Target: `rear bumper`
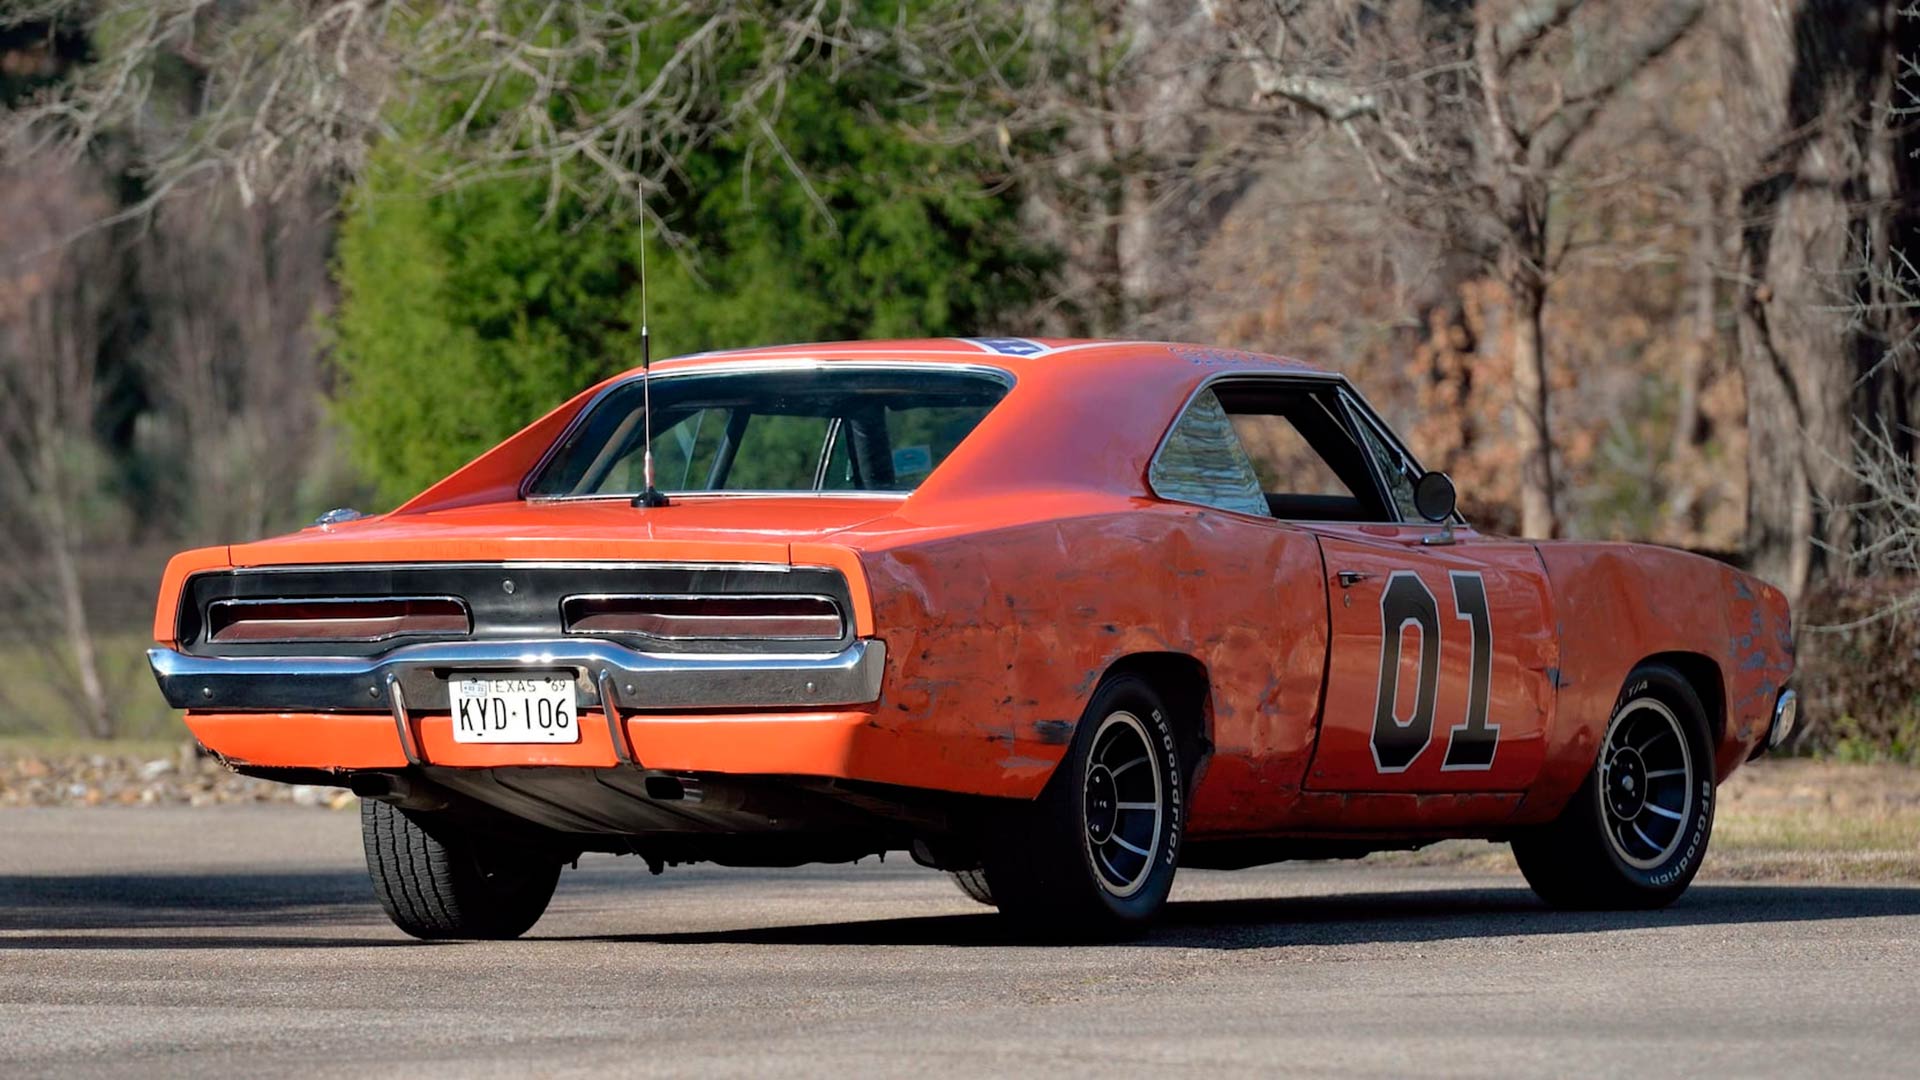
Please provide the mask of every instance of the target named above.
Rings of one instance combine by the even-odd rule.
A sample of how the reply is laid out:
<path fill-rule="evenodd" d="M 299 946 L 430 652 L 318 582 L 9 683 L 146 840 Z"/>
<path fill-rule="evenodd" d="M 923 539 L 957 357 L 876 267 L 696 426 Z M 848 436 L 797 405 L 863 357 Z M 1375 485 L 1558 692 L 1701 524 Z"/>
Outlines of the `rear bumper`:
<path fill-rule="evenodd" d="M 156 678 L 171 705 L 188 710 L 188 724 L 205 745 L 232 760 L 261 766 L 359 769 L 433 765 L 482 768 L 527 765 L 700 769 L 724 761 L 730 770 L 842 775 L 848 767 L 851 733 L 870 718 L 868 707 L 879 698 L 886 653 L 884 642 L 862 639 L 837 655 L 664 655 L 640 653 L 600 639 L 442 642 L 404 647 L 374 658 L 208 658 L 155 648 L 149 655 Z M 573 672 L 582 712 L 579 741 L 568 744 L 469 744 L 454 740 L 446 681 L 459 672 Z M 675 717 L 666 710 L 701 710 Z"/>
<path fill-rule="evenodd" d="M 455 741 L 452 718 L 444 713 L 410 713 L 399 731 L 391 714 L 239 713 L 188 711 L 185 723 L 205 746 L 238 765 L 274 768 L 306 768 L 342 772 L 404 769 L 412 765 L 466 769 L 497 769 L 529 766 L 606 769 L 628 767 L 670 772 L 801 775 L 853 779 L 872 775 L 889 748 L 872 725 L 873 713 L 864 710 L 628 715 L 615 725 L 606 724 L 604 715 L 583 709 L 580 741 L 569 744 L 474 744 Z M 615 744 L 616 733 L 625 737 L 627 746 Z M 630 746 L 632 763 L 621 759 Z"/>
<path fill-rule="evenodd" d="M 598 639 L 464 642 L 408 646 L 374 658 L 205 658 L 157 648 L 150 655 L 160 685 L 202 744 L 237 766 L 264 769 L 313 769 L 335 774 L 425 768 L 500 770 L 527 767 L 644 770 L 694 774 L 757 774 L 855 780 L 955 793 L 1030 798 L 1039 793 L 1064 750 L 1064 743 L 1013 739 L 999 716 L 944 708 L 932 697 L 900 699 L 882 693 L 888 649 L 879 639 L 859 639 L 842 653 L 820 656 L 641 654 Z M 445 680 L 458 671 L 572 671 L 576 677 L 580 740 L 569 744 L 475 744 L 455 741 Z"/>
<path fill-rule="evenodd" d="M 860 639 L 840 653 L 828 655 L 692 654 L 650 654 L 604 640 L 585 639 L 466 641 L 405 646 L 376 657 L 201 657 L 163 648 L 149 650 L 149 661 L 163 694 L 173 708 L 224 712 L 251 711 L 447 710 L 447 676 L 456 672 L 574 672 L 581 704 L 599 705 L 600 687 L 610 686 L 619 709 L 813 708 L 869 704 L 879 697 L 886 655 L 884 642 Z"/>

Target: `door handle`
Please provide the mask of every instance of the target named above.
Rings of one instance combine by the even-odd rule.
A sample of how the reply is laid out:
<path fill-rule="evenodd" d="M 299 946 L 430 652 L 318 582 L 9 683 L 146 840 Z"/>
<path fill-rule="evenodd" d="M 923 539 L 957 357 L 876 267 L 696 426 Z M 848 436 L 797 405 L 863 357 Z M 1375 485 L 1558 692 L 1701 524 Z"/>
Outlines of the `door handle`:
<path fill-rule="evenodd" d="M 1351 570 L 1341 570 L 1335 575 L 1341 588 L 1349 588 L 1362 581 L 1367 580 L 1374 576 L 1369 573 Z"/>

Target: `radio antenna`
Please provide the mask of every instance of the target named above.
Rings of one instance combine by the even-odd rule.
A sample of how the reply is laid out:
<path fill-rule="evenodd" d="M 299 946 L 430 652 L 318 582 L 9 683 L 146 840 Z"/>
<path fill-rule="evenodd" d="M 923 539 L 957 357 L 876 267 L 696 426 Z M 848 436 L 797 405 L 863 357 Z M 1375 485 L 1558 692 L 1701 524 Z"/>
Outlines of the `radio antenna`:
<path fill-rule="evenodd" d="M 635 507 L 652 508 L 669 505 L 669 499 L 655 487 L 655 468 L 652 447 L 652 414 L 650 394 L 650 341 L 648 321 L 648 293 L 646 267 L 646 233 L 647 219 L 643 193 L 641 197 L 640 257 L 642 385 L 643 389 L 643 467 L 644 491 L 632 499 Z"/>

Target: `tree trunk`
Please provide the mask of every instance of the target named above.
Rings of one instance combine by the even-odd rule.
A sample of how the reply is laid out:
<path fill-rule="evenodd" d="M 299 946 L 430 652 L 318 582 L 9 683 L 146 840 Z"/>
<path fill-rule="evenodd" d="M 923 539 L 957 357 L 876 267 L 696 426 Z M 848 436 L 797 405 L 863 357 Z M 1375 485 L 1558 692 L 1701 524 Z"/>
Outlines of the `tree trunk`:
<path fill-rule="evenodd" d="M 1513 400 L 1516 442 L 1520 458 L 1520 490 L 1522 535 L 1550 539 L 1560 533 L 1554 502 L 1554 483 L 1543 328 L 1545 287 L 1538 274 L 1524 270 L 1509 274 L 1507 283 L 1513 314 Z"/>
<path fill-rule="evenodd" d="M 1707 434 L 1708 422 L 1702 408 L 1702 390 L 1718 350 L 1718 260 L 1723 238 L 1718 222 L 1722 207 L 1711 175 L 1696 176 L 1693 193 L 1694 235 L 1686 278 L 1691 301 L 1686 323 L 1675 390 L 1675 408 L 1665 470 L 1668 480 L 1666 515 L 1669 538 L 1683 538 L 1689 543 L 1697 542 L 1702 485 L 1708 478 L 1699 451 Z"/>
<path fill-rule="evenodd" d="M 1715 262 L 1719 241 L 1716 217 L 1718 208 L 1710 180 L 1703 178 L 1696 181 L 1694 193 L 1694 239 L 1688 264 L 1687 283 L 1691 301 L 1686 339 L 1682 347 L 1676 390 L 1674 421 L 1668 458 L 1677 463 L 1685 460 L 1700 443 L 1703 425 L 1700 403 L 1702 385 L 1716 341 L 1716 277 Z"/>
<path fill-rule="evenodd" d="M 1511 148 L 1489 166 L 1503 236 L 1497 259 L 1511 314 L 1512 404 L 1516 448 L 1519 459 L 1519 495 L 1522 536 L 1552 539 L 1560 534 L 1560 522 L 1555 509 L 1553 456 L 1543 315 L 1548 284 L 1546 275 L 1549 195 L 1544 178 L 1529 173 Z"/>
<path fill-rule="evenodd" d="M 1857 388 L 1886 352 L 1870 325 L 1847 312 L 1873 271 L 1872 242 L 1895 200 L 1874 197 L 1875 176 L 1885 177 L 1889 145 L 1878 119 L 1887 105 L 1888 36 L 1899 5 L 1893 0 L 1744 0 L 1723 7 L 1728 53 L 1730 136 L 1753 148 L 1740 195 L 1742 295 L 1736 304 L 1740 361 L 1747 388 L 1748 474 L 1747 553 L 1752 569 L 1797 599 L 1816 578 L 1845 575 L 1847 561 L 1834 555 L 1853 546 L 1858 485 L 1852 474 L 1856 420 L 1873 423 L 1873 405 Z"/>
<path fill-rule="evenodd" d="M 86 607 L 82 581 L 74 554 L 80 544 L 71 527 L 71 517 L 63 500 L 69 492 L 56 485 L 45 498 L 44 529 L 60 612 L 60 621 L 81 694 L 82 722 L 88 735 L 99 740 L 113 737 L 115 726 L 102 675 L 97 650 Z M 48 474 L 58 479 L 59 469 L 48 463 Z M 50 442 L 47 457 L 53 453 Z"/>

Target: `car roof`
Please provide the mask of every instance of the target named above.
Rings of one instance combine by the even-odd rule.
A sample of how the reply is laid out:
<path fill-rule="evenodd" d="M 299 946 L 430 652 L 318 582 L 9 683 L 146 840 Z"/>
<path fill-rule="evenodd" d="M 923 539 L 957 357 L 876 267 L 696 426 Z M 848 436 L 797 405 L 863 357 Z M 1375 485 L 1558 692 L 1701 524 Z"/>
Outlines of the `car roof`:
<path fill-rule="evenodd" d="M 1075 368 L 1087 363 L 1125 359 L 1131 361 L 1163 360 L 1168 368 L 1220 367 L 1316 373 L 1323 369 L 1296 359 L 1205 345 L 1157 341 L 1014 337 L 978 337 L 820 342 L 714 351 L 678 356 L 656 362 L 656 370 L 684 370 L 700 366 L 760 361 L 857 362 L 892 360 L 1006 368 L 1018 375 L 1027 369 L 1041 366 L 1056 367 L 1071 359 Z M 639 367 L 626 374 L 638 374 Z"/>
<path fill-rule="evenodd" d="M 1295 359 L 1196 344 L 1047 338 L 943 338 L 793 344 L 676 356 L 653 363 L 655 374 L 673 375 L 771 365 L 910 363 L 1002 371 L 1012 376 L 1010 392 L 910 497 L 921 508 L 1014 495 L 1081 493 L 1128 498 L 1147 496 L 1147 465 L 1170 424 L 1202 385 L 1221 377 L 1290 375 L 1347 384 L 1344 376 Z M 578 415 L 612 388 L 641 375 L 637 367 L 592 386 L 489 453 L 400 508 L 411 511 L 478 502 L 513 492 Z"/>
<path fill-rule="evenodd" d="M 916 492 L 917 505 L 1008 491 L 1086 491 L 1128 496 L 1146 495 L 1146 468 L 1166 429 L 1199 386 L 1215 378 L 1248 375 L 1293 375 L 1345 382 L 1342 376 L 1294 359 L 1211 346 L 1165 342 L 1003 337 L 832 342 L 731 350 L 671 358 L 653 364 L 657 375 L 691 374 L 705 367 L 724 369 L 761 364 L 911 363 L 1001 370 L 1013 376 L 1013 391 Z"/>

